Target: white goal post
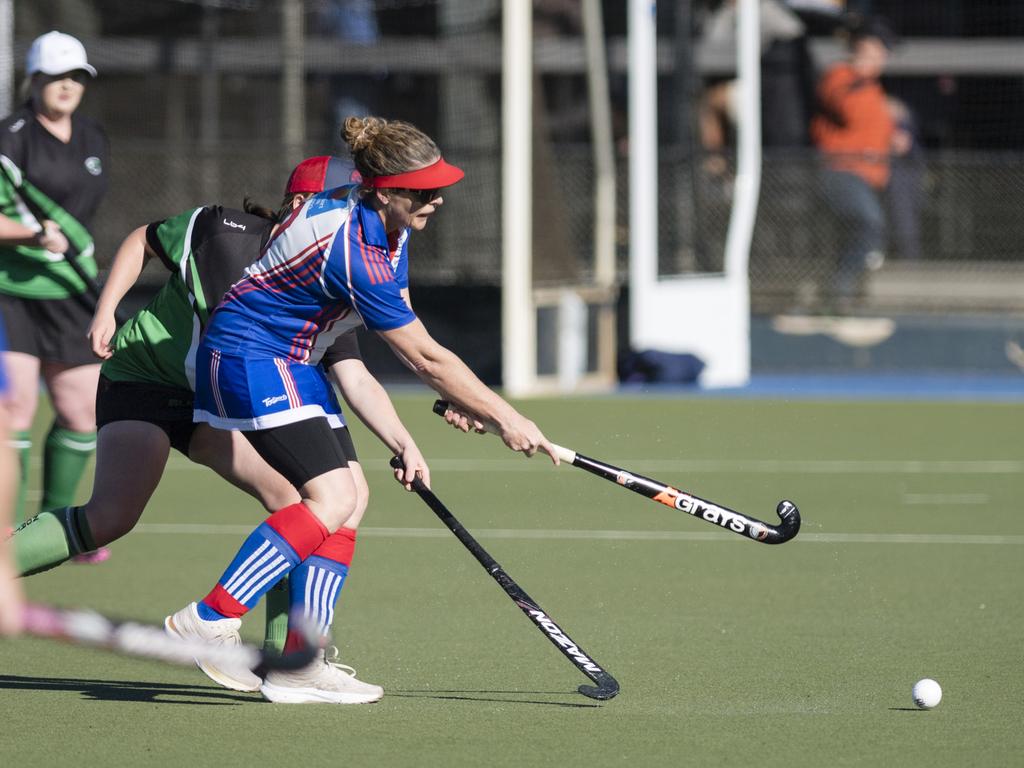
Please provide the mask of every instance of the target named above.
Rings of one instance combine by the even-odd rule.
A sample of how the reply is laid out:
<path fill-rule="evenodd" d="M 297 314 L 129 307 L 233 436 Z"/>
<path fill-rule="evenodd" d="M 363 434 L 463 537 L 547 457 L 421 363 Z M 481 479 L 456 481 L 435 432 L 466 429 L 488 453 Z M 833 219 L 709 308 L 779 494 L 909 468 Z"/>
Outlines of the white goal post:
<path fill-rule="evenodd" d="M 516 397 L 549 393 L 609 390 L 616 385 L 616 329 L 615 306 L 618 294 L 615 265 L 615 165 L 605 43 L 600 0 L 581 0 L 594 172 L 593 210 L 594 230 L 593 276 L 590 282 L 535 286 L 532 273 L 532 189 L 533 79 L 532 2 L 503 2 L 502 123 L 502 343 L 503 386 L 508 395 Z M 549 334 L 548 345 L 554 348 L 554 371 L 538 372 L 538 336 L 542 332 Z M 546 328 L 538 328 L 538 313 L 555 318 Z"/>
<path fill-rule="evenodd" d="M 503 386 L 510 397 L 604 389 L 615 386 L 615 272 L 613 239 L 615 180 L 599 0 L 583 0 L 595 174 L 594 282 L 588 285 L 563 285 L 534 288 L 532 270 L 532 212 L 530 204 L 532 185 L 532 3 L 503 2 L 502 127 L 503 145 L 502 168 L 503 269 L 502 274 L 502 342 Z M 706 387 L 741 386 L 750 379 L 750 335 L 748 261 L 759 197 L 761 158 L 759 0 L 739 0 L 737 41 L 738 145 L 734 195 L 721 274 L 658 275 L 657 7 L 655 0 L 630 0 L 628 9 L 629 221 L 630 347 L 698 355 L 706 365 L 700 382 Z M 555 313 L 556 374 L 538 376 L 538 312 Z"/>
<path fill-rule="evenodd" d="M 759 0 L 737 0 L 737 69 L 739 102 L 737 126 L 737 167 L 733 203 L 725 245 L 724 272 L 720 274 L 658 276 L 658 172 L 656 27 L 655 4 L 652 0 L 629 0 L 629 122 L 630 144 L 630 343 L 634 350 L 654 349 L 669 352 L 696 354 L 706 365 L 700 382 L 707 387 L 740 386 L 749 381 L 750 355 L 748 259 L 759 197 L 761 158 Z"/>

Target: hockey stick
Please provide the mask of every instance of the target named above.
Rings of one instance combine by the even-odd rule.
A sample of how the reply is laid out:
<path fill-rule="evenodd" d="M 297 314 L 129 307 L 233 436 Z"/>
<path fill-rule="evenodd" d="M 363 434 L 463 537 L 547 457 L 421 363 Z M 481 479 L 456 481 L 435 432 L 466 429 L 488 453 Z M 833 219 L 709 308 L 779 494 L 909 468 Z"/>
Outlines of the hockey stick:
<path fill-rule="evenodd" d="M 15 176 L 5 156 L 0 163 L 0 172 L 11 186 L 17 199 L 32 215 L 39 223 L 41 228 L 47 217 L 46 212 L 36 203 L 21 193 L 23 175 Z M 79 278 L 84 284 L 90 300 L 89 309 L 93 312 L 101 294 L 101 289 L 93 277 L 88 274 L 78 260 L 79 254 L 75 246 L 71 244 L 69 239 L 69 248 L 64 255 L 65 259 Z M 115 312 L 115 318 L 119 326 L 124 324 L 127 317 L 118 308 Z"/>
<path fill-rule="evenodd" d="M 686 512 L 692 516 L 756 541 L 768 544 L 782 544 L 794 538 L 799 531 L 801 523 L 800 511 L 793 502 L 786 500 L 780 501 L 776 510 L 781 522 L 777 526 L 740 513 L 660 482 L 586 456 L 561 446 L 554 445 L 560 461 L 582 469 L 667 506 Z M 434 403 L 433 411 L 443 417 L 450 406 L 446 401 L 438 400 Z"/>
<path fill-rule="evenodd" d="M 126 620 L 113 619 L 89 610 L 60 608 L 38 603 L 28 603 L 24 610 L 25 633 L 32 636 L 59 640 L 73 644 L 101 649 L 125 655 L 183 665 L 191 665 L 199 661 L 217 665 L 244 666 L 261 677 L 271 670 L 296 670 L 307 666 L 314 658 L 319 648 L 319 639 L 312 627 L 302 632 L 304 642 L 301 648 L 285 654 L 269 652 L 247 645 L 225 646 L 172 636 L 162 627 Z"/>
<path fill-rule="evenodd" d="M 432 491 L 417 477 L 412 484 L 415 491 L 439 518 L 470 552 L 550 642 L 584 674 L 594 682 L 597 686 L 579 685 L 578 692 L 592 699 L 605 700 L 613 698 L 619 691 L 619 685 L 615 678 L 600 666 L 553 621 L 501 567 L 492 557 L 461 524 Z M 398 470 L 405 466 L 398 456 L 391 458 L 391 466 Z"/>

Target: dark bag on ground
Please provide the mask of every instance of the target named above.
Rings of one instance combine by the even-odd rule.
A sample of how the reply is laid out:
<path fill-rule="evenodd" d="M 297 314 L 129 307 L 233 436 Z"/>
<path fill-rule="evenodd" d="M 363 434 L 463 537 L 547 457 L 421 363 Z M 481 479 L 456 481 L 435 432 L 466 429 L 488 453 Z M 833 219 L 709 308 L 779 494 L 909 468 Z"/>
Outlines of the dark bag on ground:
<path fill-rule="evenodd" d="M 705 364 L 699 357 L 690 353 L 672 353 L 655 350 L 645 350 L 637 352 L 629 352 L 619 361 L 619 380 L 624 383 L 661 383 L 696 384 Z"/>

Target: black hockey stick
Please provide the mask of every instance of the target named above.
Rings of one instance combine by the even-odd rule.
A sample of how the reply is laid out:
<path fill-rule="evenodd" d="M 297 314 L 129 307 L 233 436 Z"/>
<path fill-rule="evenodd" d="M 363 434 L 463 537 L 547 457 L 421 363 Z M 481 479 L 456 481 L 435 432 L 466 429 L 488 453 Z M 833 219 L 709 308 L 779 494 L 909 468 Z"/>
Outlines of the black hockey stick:
<path fill-rule="evenodd" d="M 412 484 L 414 490 L 496 581 L 505 592 L 559 651 L 575 665 L 577 669 L 593 681 L 597 686 L 579 685 L 578 692 L 590 698 L 600 700 L 612 699 L 619 691 L 619 685 L 615 678 L 600 666 L 554 622 L 548 615 L 501 567 L 494 559 L 461 524 L 432 491 L 417 477 Z M 391 466 L 397 469 L 405 467 L 398 456 L 391 458 Z"/>
<path fill-rule="evenodd" d="M 84 283 L 89 302 L 88 309 L 93 312 L 100 296 L 101 290 L 95 279 L 86 272 L 79 260 L 80 255 L 75 247 L 69 240 L 69 247 L 64 255 L 66 260 L 80 280 Z M 41 228 L 44 221 L 48 218 L 46 213 L 39 205 L 22 193 L 22 184 L 23 176 L 16 177 L 6 162 L 0 161 L 0 172 L 11 186 L 16 197 L 38 222 Z M 127 317 L 117 308 L 114 315 L 118 325 L 123 325 Z"/>
<path fill-rule="evenodd" d="M 247 668 L 262 677 L 270 670 L 295 670 L 309 666 L 320 648 L 319 637 L 312 627 L 301 632 L 305 643 L 298 649 L 282 655 L 247 645 L 215 645 L 198 640 L 184 639 L 168 634 L 163 627 L 126 620 L 113 619 L 90 610 L 61 608 L 35 603 L 25 605 L 24 617 L 25 631 L 28 635 L 64 641 L 72 644 L 102 649 L 120 654 L 183 665 L 190 665 L 199 661 Z"/>
<path fill-rule="evenodd" d="M 778 503 L 776 513 L 782 522 L 775 526 L 660 482 L 586 456 L 555 444 L 555 450 L 561 461 L 589 472 L 646 497 L 670 507 L 686 512 L 692 516 L 753 540 L 768 544 L 782 544 L 794 538 L 799 531 L 801 523 L 800 511 L 792 501 L 784 500 Z M 433 407 L 434 412 L 443 417 L 450 405 L 445 401 L 437 400 Z"/>

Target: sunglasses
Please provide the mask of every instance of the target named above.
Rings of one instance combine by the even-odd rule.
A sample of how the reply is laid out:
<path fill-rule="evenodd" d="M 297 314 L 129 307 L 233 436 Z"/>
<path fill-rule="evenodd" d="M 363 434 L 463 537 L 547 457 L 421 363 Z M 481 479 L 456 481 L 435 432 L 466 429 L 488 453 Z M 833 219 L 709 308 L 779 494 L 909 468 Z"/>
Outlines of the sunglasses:
<path fill-rule="evenodd" d="M 45 82 L 48 83 L 56 82 L 65 79 L 71 79 L 77 83 L 85 85 L 91 79 L 89 73 L 83 70 L 75 70 L 54 75 L 45 75 Z"/>
<path fill-rule="evenodd" d="M 428 204 L 439 196 L 442 188 L 426 189 L 411 189 L 405 188 L 402 190 L 412 200 L 421 206 Z"/>

